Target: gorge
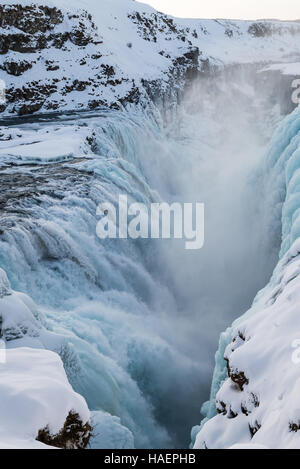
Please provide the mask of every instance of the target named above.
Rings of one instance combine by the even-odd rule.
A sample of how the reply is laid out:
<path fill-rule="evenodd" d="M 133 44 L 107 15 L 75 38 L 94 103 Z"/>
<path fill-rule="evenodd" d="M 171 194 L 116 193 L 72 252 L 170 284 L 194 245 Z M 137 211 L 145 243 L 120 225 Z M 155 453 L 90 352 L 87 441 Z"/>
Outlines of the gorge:
<path fill-rule="evenodd" d="M 23 409 L 22 377 L 17 402 L 13 385 L 3 389 L 3 408 L 8 409 L 0 433 L 0 447 L 42 447 L 57 442 L 64 447 L 87 447 L 88 424 L 94 429 L 88 443 L 91 448 L 121 449 L 142 448 L 227 448 L 237 444 L 255 443 L 269 447 L 296 447 L 300 418 L 297 405 L 297 366 L 291 361 L 293 340 L 297 339 L 298 223 L 299 202 L 298 187 L 299 110 L 292 100 L 293 82 L 300 72 L 300 23 L 273 21 L 180 20 L 172 18 L 131 0 L 104 0 L 101 12 L 96 1 L 69 2 L 9 1 L 0 3 L 0 78 L 6 83 L 6 100 L 0 109 L 0 161 L 1 181 L 0 210 L 0 301 L 1 335 L 7 351 L 7 363 L 0 373 L 11 372 L 10 384 L 32 360 L 37 368 L 31 382 L 38 380 L 41 367 L 55 375 L 61 384 L 48 396 L 42 386 L 35 399 L 36 417 L 28 428 L 19 428 L 18 417 L 12 424 L 10 409 L 17 404 Z M 184 240 L 130 239 L 99 239 L 96 232 L 98 205 L 104 202 L 116 204 L 121 193 L 132 203 L 205 203 L 205 246 L 199 251 L 184 250 Z M 71 411 L 75 411 L 79 431 L 74 441 L 65 441 L 62 435 Z M 59 412 L 52 412 L 55 401 L 62 401 Z M 269 437 L 275 421 L 278 430 L 275 438 Z M 39 405 L 41 396 L 46 396 L 44 406 Z"/>

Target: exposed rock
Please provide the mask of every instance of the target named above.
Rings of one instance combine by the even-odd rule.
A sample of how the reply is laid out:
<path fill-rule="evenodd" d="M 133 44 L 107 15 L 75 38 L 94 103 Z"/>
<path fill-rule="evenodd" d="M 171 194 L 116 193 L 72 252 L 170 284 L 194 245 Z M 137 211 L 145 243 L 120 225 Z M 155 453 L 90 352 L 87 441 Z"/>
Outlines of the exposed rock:
<path fill-rule="evenodd" d="M 16 76 L 20 76 L 21 75 L 26 71 L 32 68 L 33 64 L 32 63 L 25 60 L 23 61 L 16 62 L 12 61 L 5 61 L 1 67 L 1 69 L 6 71 L 8 74 Z"/>
<path fill-rule="evenodd" d="M 249 34 L 253 36 L 254 37 L 263 37 L 270 36 L 272 33 L 272 29 L 270 24 L 262 23 L 254 23 L 253 24 L 249 26 L 248 30 Z"/>
<path fill-rule="evenodd" d="M 36 440 L 41 442 L 47 445 L 63 449 L 85 449 L 89 442 L 91 436 L 92 428 L 89 422 L 83 423 L 80 418 L 78 414 L 74 412 L 70 412 L 65 422 L 64 426 L 58 434 L 52 435 L 49 430 L 49 427 L 39 430 Z"/>
<path fill-rule="evenodd" d="M 147 41 L 157 42 L 157 32 L 163 33 L 170 39 L 175 36 L 184 42 L 185 42 L 186 38 L 186 32 L 183 28 L 179 28 L 174 22 L 173 18 L 167 16 L 161 13 L 154 13 L 150 14 L 136 12 L 128 15 L 132 22 L 137 25 L 138 33 L 141 37 Z"/>
<path fill-rule="evenodd" d="M 258 432 L 261 427 L 261 423 L 260 425 L 256 420 L 254 425 L 249 425 L 249 429 L 251 434 L 252 439 L 257 432 Z"/>
<path fill-rule="evenodd" d="M 295 433 L 299 431 L 300 429 L 300 422 L 296 423 L 291 422 L 289 425 L 289 428 L 291 432 L 295 432 Z"/>
<path fill-rule="evenodd" d="M 245 385 L 249 384 L 249 380 L 248 379 L 245 375 L 243 371 L 240 371 L 236 369 L 234 370 L 229 367 L 229 376 L 233 382 L 237 384 L 242 392 L 243 390 Z"/>
<path fill-rule="evenodd" d="M 10 27 L 14 27 L 22 31 L 27 34 L 34 34 L 38 32 L 42 32 L 45 33 L 53 28 L 57 25 L 63 22 L 63 15 L 61 11 L 55 7 L 51 8 L 43 5 L 22 5 L 17 3 L 14 5 L 0 5 L 0 27 L 7 29 Z"/>

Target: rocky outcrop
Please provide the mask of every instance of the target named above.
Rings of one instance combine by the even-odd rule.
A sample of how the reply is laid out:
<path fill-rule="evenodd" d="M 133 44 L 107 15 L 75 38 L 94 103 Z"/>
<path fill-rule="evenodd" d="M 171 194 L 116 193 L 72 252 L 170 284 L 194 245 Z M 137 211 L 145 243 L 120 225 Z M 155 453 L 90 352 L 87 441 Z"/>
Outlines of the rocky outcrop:
<path fill-rule="evenodd" d="M 291 35 L 295 35 L 299 34 L 300 25 L 295 22 L 290 25 L 278 22 L 257 21 L 251 24 L 248 28 L 248 32 L 252 37 L 263 38 L 279 35 L 283 35 L 288 31 Z"/>
<path fill-rule="evenodd" d="M 27 5 L 23 6 L 20 4 L 10 6 L 2 5 L 0 8 L 0 27 L 6 29 L 14 27 L 27 34 L 34 34 L 37 32 L 41 32 L 45 33 L 53 28 L 54 26 L 63 22 L 63 17 L 61 11 L 56 8 L 52 8 L 42 5 L 38 6 L 32 5 Z"/>
<path fill-rule="evenodd" d="M 90 15 L 83 10 L 78 14 L 66 13 L 55 7 L 51 8 L 43 5 L 4 5 L 0 6 L 0 53 L 4 58 L 1 69 L 9 75 L 20 77 L 33 68 L 33 75 L 15 82 L 7 80 L 6 99 L 6 108 L 9 112 L 21 115 L 37 112 L 45 105 L 46 109 L 57 109 L 60 100 L 75 88 L 74 81 L 70 76 L 64 77 L 63 85 L 59 86 L 60 78 L 48 74 L 43 81 L 35 74 L 35 70 L 41 69 L 45 72 L 57 72 L 62 66 L 61 60 L 45 59 L 45 55 L 50 51 L 50 57 L 55 56 L 55 49 L 63 52 L 62 57 L 73 47 L 83 48 L 92 44 L 95 48 L 102 42 Z M 51 96 L 56 93 L 60 94 L 60 99 L 51 101 Z"/>
<path fill-rule="evenodd" d="M 102 49 L 103 40 L 90 14 L 83 10 L 70 11 L 38 4 L 24 5 L 0 5 L 0 53 L 4 59 L 0 67 L 8 76 L 21 77 L 21 80 L 14 80 L 4 76 L 6 83 L 6 105 L 2 106 L 0 111 L 18 115 L 31 114 L 41 110 L 73 109 L 77 108 L 94 109 L 100 106 L 107 106 L 117 108 L 128 103 L 137 103 L 150 92 L 150 98 L 154 97 L 161 81 L 145 81 L 145 88 L 121 71 L 107 59 L 107 51 Z M 184 82 L 187 77 L 192 75 L 198 68 L 197 57 L 199 53 L 197 48 L 192 48 L 183 54 L 181 60 L 170 58 L 170 66 L 166 68 L 170 78 Z M 184 31 L 178 31 L 173 25 L 173 21 L 164 15 L 160 15 L 162 26 L 153 23 L 153 29 L 146 31 L 145 41 L 154 40 L 153 31 L 158 28 L 163 34 L 176 34 L 185 42 Z M 139 23 L 139 14 L 129 16 L 135 22 Z M 141 25 L 138 24 L 137 34 L 141 34 Z M 85 79 L 73 79 L 77 74 Z M 146 25 L 151 26 L 145 18 Z M 109 99 L 104 95 L 111 94 Z M 109 94 L 104 90 L 109 88 Z M 174 39 L 171 35 L 170 40 Z M 77 95 L 81 92 L 82 96 Z"/>
<path fill-rule="evenodd" d="M 51 432 L 48 426 L 40 430 L 39 431 L 36 440 L 47 445 L 58 448 L 65 449 L 85 449 L 89 442 L 91 434 L 92 428 L 89 423 L 83 423 L 78 414 L 74 411 L 70 411 L 67 417 L 64 425 L 60 432 L 54 435 Z"/>
<path fill-rule="evenodd" d="M 187 32 L 186 28 L 180 27 L 174 20 L 174 19 L 164 14 L 157 12 L 149 14 L 145 13 L 133 12 L 135 13 L 129 13 L 128 16 L 137 27 L 137 31 L 140 37 L 147 41 L 157 43 L 158 39 L 157 34 L 161 33 L 165 36 L 167 40 L 174 40 L 174 38 L 178 39 L 185 43 L 187 41 L 191 47 L 192 43 L 187 37 Z M 195 30 L 192 33 L 197 34 Z"/>
<path fill-rule="evenodd" d="M 79 14 L 68 13 L 67 18 L 72 26 L 68 28 L 64 27 L 63 31 L 59 31 L 57 27 L 65 22 L 66 18 L 61 10 L 55 7 L 51 8 L 43 5 L 35 5 L 33 1 L 32 5 L 24 5 L 19 4 L 11 5 L 4 5 L 0 6 L 0 26 L 3 30 L 3 33 L 0 53 L 4 54 L 12 50 L 13 51 L 24 53 L 29 52 L 35 52 L 52 46 L 56 48 L 61 48 L 68 40 L 78 46 L 85 46 L 90 43 L 98 44 L 102 42 L 97 38 L 96 29 L 91 17 L 87 12 L 83 11 Z"/>

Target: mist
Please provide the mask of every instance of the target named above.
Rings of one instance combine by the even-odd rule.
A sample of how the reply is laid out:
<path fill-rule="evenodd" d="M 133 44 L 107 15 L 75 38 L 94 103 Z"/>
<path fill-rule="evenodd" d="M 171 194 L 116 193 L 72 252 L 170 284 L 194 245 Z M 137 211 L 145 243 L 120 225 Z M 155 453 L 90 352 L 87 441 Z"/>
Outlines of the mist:
<path fill-rule="evenodd" d="M 256 89 L 262 84 L 253 79 L 253 71 L 242 70 L 229 78 L 227 73 L 221 73 L 214 81 L 209 78 L 195 82 L 188 91 L 174 122 L 165 128 L 165 139 L 143 159 L 142 169 L 151 187 L 157 190 L 161 198 L 170 202 L 200 202 L 205 204 L 205 245 L 200 251 L 188 251 L 184 249 L 184 241 L 161 241 L 158 247 L 160 260 L 155 266 L 153 275 L 163 279 L 175 300 L 176 309 L 167 313 L 163 336 L 185 355 L 192 359 L 198 366 L 197 401 L 193 403 L 188 392 L 182 398 L 186 421 L 200 423 L 199 402 L 207 401 L 219 335 L 238 317 L 249 309 L 257 293 L 267 283 L 278 260 L 281 238 L 280 212 L 272 211 L 266 188 L 272 186 L 272 174 L 265 174 L 265 152 L 273 130 L 281 118 L 279 108 L 265 105 L 264 88 Z M 173 410 L 168 407 L 165 423 Z M 184 437 L 178 424 L 179 440 Z M 268 82 L 270 88 L 276 85 Z M 159 416 L 164 419 L 164 411 Z"/>

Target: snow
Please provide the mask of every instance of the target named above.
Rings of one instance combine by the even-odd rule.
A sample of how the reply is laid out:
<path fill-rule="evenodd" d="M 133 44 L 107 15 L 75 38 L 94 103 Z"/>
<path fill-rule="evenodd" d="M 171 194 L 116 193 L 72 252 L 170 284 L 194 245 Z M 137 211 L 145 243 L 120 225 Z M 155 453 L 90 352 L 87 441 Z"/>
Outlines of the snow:
<path fill-rule="evenodd" d="M 73 8 L 83 8 L 91 12 L 104 39 L 104 44 L 110 44 L 110 52 L 122 69 L 133 72 L 133 77 L 153 78 L 157 72 L 161 73 L 164 62 L 156 53 L 163 48 L 176 57 L 178 53 L 178 47 L 183 46 L 182 41 L 175 40 L 169 41 L 165 35 L 157 31 L 157 43 L 153 44 L 138 38 L 136 34 L 136 29 L 127 16 L 129 12 L 137 11 L 146 15 L 157 14 L 156 10 L 149 6 L 132 0 L 101 0 L 101 11 L 98 0 L 77 0 L 71 4 Z M 252 38 L 247 34 L 249 26 L 253 25 L 253 21 L 187 19 L 173 18 L 177 27 L 185 30 L 189 28 L 188 39 L 204 53 L 204 57 L 211 57 L 224 63 L 239 63 L 256 62 L 266 60 L 270 61 L 288 51 L 292 57 L 293 53 L 298 55 L 298 37 L 291 37 L 289 30 L 292 25 L 298 30 L 300 24 L 291 22 L 282 22 L 282 32 L 274 37 Z M 65 0 L 57 0 L 52 3 L 68 8 L 70 3 Z M 265 21 L 275 28 L 281 24 L 277 21 Z M 227 29 L 233 30 L 233 39 L 224 34 Z M 128 51 L 125 42 L 133 42 L 133 49 Z M 191 36 L 194 29 L 198 34 L 198 38 Z M 290 48 L 286 51 L 280 50 L 280 46 Z"/>
<path fill-rule="evenodd" d="M 90 134 L 89 130 L 75 125 L 66 127 L 60 127 L 56 125 L 49 128 L 44 128 L 37 130 L 20 129 L 12 128 L 1 128 L 2 135 L 12 139 L 2 142 L 0 152 L 0 159 L 5 160 L 19 160 L 25 162 L 35 161 L 42 162 L 64 161 L 75 157 L 87 156 L 89 149 L 86 139 Z"/>
<path fill-rule="evenodd" d="M 76 411 L 85 424 L 91 417 L 85 401 L 82 396 L 74 392 L 67 379 L 61 360 L 56 353 L 46 350 L 41 350 L 20 347 L 20 348 L 6 350 L 6 362 L 0 364 L 0 392 L 1 396 L 0 405 L 1 420 L 0 427 L 0 449 L 48 449 L 48 446 L 36 441 L 39 430 L 48 427 L 51 434 L 55 435 L 60 432 L 70 411 Z"/>
<path fill-rule="evenodd" d="M 237 320 L 222 338 L 214 379 L 215 387 L 212 394 L 210 409 L 215 401 L 220 415 L 208 415 L 209 420 L 205 420 L 196 438 L 195 448 L 228 448 L 234 445 L 262 445 L 271 449 L 299 449 L 300 414 L 299 397 L 300 390 L 299 367 L 299 339 L 300 321 L 298 312 L 300 299 L 300 275 L 299 186 L 298 182 L 300 163 L 299 157 L 300 137 L 300 108 L 298 108 L 283 121 L 273 138 L 266 156 L 266 171 L 271 171 L 272 177 L 276 182 L 277 204 L 283 196 L 282 214 L 283 236 L 279 263 L 276 267 L 270 282 L 257 296 L 252 308 Z M 228 360 L 231 378 L 225 378 L 226 366 L 222 358 L 223 354 Z M 239 383 L 232 375 L 240 375 L 241 371 L 247 380 Z M 217 376 L 223 368 L 222 381 Z"/>
<path fill-rule="evenodd" d="M 257 444 L 236 444 L 229 448 L 229 449 L 234 450 L 244 450 L 242 449 L 251 450 L 268 449 L 266 446 Z"/>
<path fill-rule="evenodd" d="M 283 75 L 300 76 L 300 62 L 293 62 L 291 63 L 279 63 L 270 65 L 261 70 L 261 72 L 270 71 L 275 71 L 279 70 Z"/>
<path fill-rule="evenodd" d="M 260 64 L 281 63 L 294 62 L 299 59 L 299 40 L 300 28 L 299 23 L 271 21 L 258 22 L 268 31 L 262 38 L 249 33 L 254 22 L 248 21 L 206 20 L 188 20 L 169 17 L 144 4 L 130 0 L 101 0 L 101 9 L 98 0 L 77 0 L 71 3 L 64 0 L 48 1 L 38 0 L 35 4 L 53 6 L 63 9 L 64 21 L 53 29 L 55 33 L 72 30 L 74 25 L 68 16 L 69 11 L 82 13 L 82 8 L 90 12 L 99 32 L 93 29 L 90 21 L 84 16 L 80 19 L 91 39 L 87 45 L 79 47 L 69 41 L 64 48 L 51 47 L 32 53 L 22 53 L 11 51 L 4 55 L 6 63 L 28 61 L 33 66 L 19 76 L 13 76 L 4 70 L 0 70 L 0 78 L 6 82 L 6 89 L 35 88 L 38 81 L 39 86 L 55 87 L 51 95 L 43 97 L 38 92 L 37 97 L 43 100 L 42 112 L 50 109 L 68 110 L 88 108 L 88 104 L 95 101 L 108 106 L 119 104 L 133 91 L 138 89 L 140 93 L 140 100 L 148 101 L 142 80 L 158 83 L 161 91 L 168 90 L 170 85 L 171 71 L 177 58 L 182 57 L 193 48 L 200 48 L 199 69 L 207 59 L 212 66 L 223 67 L 227 65 L 239 63 L 256 63 Z M 13 103 L 7 107 L 6 114 L 18 112 L 18 107 Z M 86 83 L 79 89 L 71 89 L 75 80 Z M 109 77 L 104 74 L 108 66 L 113 68 L 113 76 Z M 60 68 L 54 71 L 49 71 L 48 66 L 49 61 Z M 30 5 L 33 1 L 25 0 L 21 5 Z M 14 1 L 3 1 L 4 5 L 14 4 Z M 7 34 L 7 29 L 1 28 L 2 34 Z M 176 87 L 183 87 L 178 80 Z"/>

